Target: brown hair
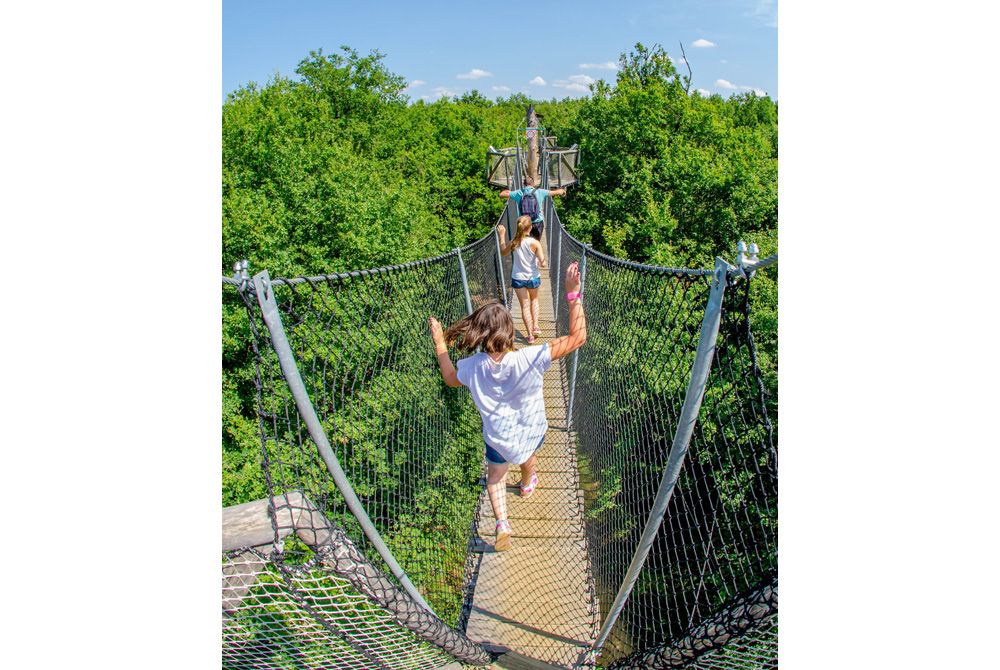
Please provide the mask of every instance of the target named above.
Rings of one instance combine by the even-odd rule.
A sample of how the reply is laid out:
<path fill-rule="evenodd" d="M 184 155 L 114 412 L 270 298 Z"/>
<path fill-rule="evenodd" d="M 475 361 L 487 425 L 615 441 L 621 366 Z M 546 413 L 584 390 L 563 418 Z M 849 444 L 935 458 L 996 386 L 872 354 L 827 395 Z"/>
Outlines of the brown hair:
<path fill-rule="evenodd" d="M 481 346 L 488 353 L 503 353 L 513 349 L 514 339 L 514 324 L 509 312 L 501 303 L 494 301 L 482 306 L 469 315 L 448 327 L 444 334 L 447 344 L 470 353 Z"/>
<path fill-rule="evenodd" d="M 532 224 L 530 217 L 526 215 L 522 215 L 517 220 L 517 230 L 512 240 L 512 248 L 518 248 L 523 240 L 528 234 L 531 228 Z"/>

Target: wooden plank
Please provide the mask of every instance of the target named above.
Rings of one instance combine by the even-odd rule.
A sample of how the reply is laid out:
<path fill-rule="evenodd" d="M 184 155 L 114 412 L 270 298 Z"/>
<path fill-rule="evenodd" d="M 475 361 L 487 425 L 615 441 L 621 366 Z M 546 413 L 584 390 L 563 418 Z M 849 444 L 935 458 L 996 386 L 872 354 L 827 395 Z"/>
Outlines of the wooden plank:
<path fill-rule="evenodd" d="M 275 533 L 270 519 L 267 512 L 270 499 L 262 499 L 222 509 L 222 550 L 226 551 L 248 546 L 259 546 L 273 543 L 275 539 Z"/>
<path fill-rule="evenodd" d="M 551 455 L 547 454 L 543 455 L 539 453 L 536 464 L 537 473 L 555 473 L 561 473 L 565 472 L 565 455 L 557 451 Z M 513 484 L 520 480 L 520 468 L 515 465 L 510 467 L 508 474 L 509 476 L 509 482 Z M 514 480 L 510 480 L 511 476 Z M 550 427 L 550 434 L 552 430 Z"/>
<path fill-rule="evenodd" d="M 513 548 L 505 552 L 494 552 L 495 520 L 487 497 L 479 512 L 477 550 L 482 552 L 466 634 L 494 651 L 505 652 L 497 661 L 497 667 L 520 668 L 570 667 L 580 662 L 596 635 L 600 612 L 593 591 L 583 517 L 583 497 L 579 485 L 574 441 L 566 426 L 566 360 L 556 361 L 544 378 L 544 392 L 549 429 L 539 455 L 539 486 L 531 497 L 522 499 L 515 485 L 520 481 L 519 468 L 512 467 L 507 476 L 507 509 L 513 532 Z M 550 286 L 544 285 L 539 294 L 542 342 L 550 340 L 555 334 Z M 521 320 L 515 298 L 513 309 L 516 325 Z"/>
<path fill-rule="evenodd" d="M 503 668 L 507 670 L 558 670 L 560 666 L 550 664 L 514 651 L 506 651 L 501 654 L 494 663 L 495 667 Z"/>
<path fill-rule="evenodd" d="M 566 470 L 564 461 L 562 468 L 557 468 L 555 464 L 559 463 L 565 459 L 553 458 L 539 460 L 536 471 L 538 481 L 536 492 L 543 489 L 571 489 L 576 490 L 578 487 L 577 474 Z M 520 494 L 518 486 L 521 480 L 521 473 L 515 468 L 511 468 L 508 472 L 506 479 L 509 495 L 519 496 Z"/>
<path fill-rule="evenodd" d="M 519 519 L 514 537 L 515 541 L 525 538 L 537 537 L 542 538 L 566 538 L 577 539 L 583 536 L 584 528 L 582 519 L 557 519 L 543 518 L 541 519 Z M 481 538 L 485 538 L 490 545 L 495 535 L 495 522 L 491 513 L 489 516 L 483 515 L 480 519 L 478 532 Z"/>

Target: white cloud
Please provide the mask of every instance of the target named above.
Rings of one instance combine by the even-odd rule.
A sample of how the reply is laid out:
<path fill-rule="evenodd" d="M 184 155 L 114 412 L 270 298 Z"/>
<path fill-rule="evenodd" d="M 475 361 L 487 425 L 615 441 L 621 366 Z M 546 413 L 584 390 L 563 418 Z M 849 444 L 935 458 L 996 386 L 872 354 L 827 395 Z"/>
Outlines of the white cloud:
<path fill-rule="evenodd" d="M 440 97 L 444 96 L 453 97 L 457 95 L 457 91 L 441 86 L 439 86 L 432 89 L 432 93 L 434 93 L 436 97 Z"/>
<path fill-rule="evenodd" d="M 730 90 L 752 91 L 759 96 L 765 96 L 766 92 L 759 88 L 745 85 L 737 85 L 724 79 L 717 79 L 715 82 L 715 87 Z"/>
<path fill-rule="evenodd" d="M 528 82 L 532 85 L 545 86 L 546 84 L 545 80 L 540 76 L 536 76 Z"/>
<path fill-rule="evenodd" d="M 704 97 L 709 97 L 711 94 L 708 90 L 700 88 L 697 88 L 696 91 Z"/>
<path fill-rule="evenodd" d="M 618 67 L 616 63 L 612 61 L 608 61 L 604 63 L 587 63 L 579 64 L 580 69 L 596 69 L 617 71 Z"/>
<path fill-rule="evenodd" d="M 408 83 L 408 85 L 402 90 L 407 91 L 426 84 L 426 82 L 422 80 L 417 79 Z"/>
<path fill-rule="evenodd" d="M 699 39 L 693 42 L 691 46 L 699 48 L 715 47 L 716 44 L 708 40 L 703 38 L 699 38 Z"/>
<path fill-rule="evenodd" d="M 777 13 L 776 0 L 757 0 L 756 4 L 748 13 L 750 16 L 755 18 L 768 27 L 777 28 Z"/>
<path fill-rule="evenodd" d="M 720 61 L 720 63 L 725 64 L 727 64 L 729 60 L 723 59 Z"/>
<path fill-rule="evenodd" d="M 511 91 L 510 87 L 501 85 L 495 85 L 490 88 L 495 92 L 507 92 Z"/>
<path fill-rule="evenodd" d="M 594 83 L 597 80 L 587 75 L 579 74 L 569 76 L 569 81 L 578 84 L 586 85 Z"/>
<path fill-rule="evenodd" d="M 570 91 L 581 92 L 588 92 L 589 88 L 584 84 L 577 82 L 569 82 L 560 80 L 553 83 L 553 86 L 559 88 L 563 88 Z"/>
<path fill-rule="evenodd" d="M 485 77 L 490 77 L 494 75 L 492 73 L 478 68 L 474 68 L 467 73 L 460 74 L 455 77 L 461 79 L 473 79 L 471 80 L 479 79 Z"/>

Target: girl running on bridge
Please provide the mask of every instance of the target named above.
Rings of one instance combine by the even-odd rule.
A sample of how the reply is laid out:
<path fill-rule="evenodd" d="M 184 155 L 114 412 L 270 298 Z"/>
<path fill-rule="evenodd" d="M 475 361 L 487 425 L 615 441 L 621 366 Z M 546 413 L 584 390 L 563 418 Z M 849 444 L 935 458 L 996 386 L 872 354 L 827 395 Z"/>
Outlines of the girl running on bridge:
<path fill-rule="evenodd" d="M 497 226 L 500 237 L 500 255 L 512 254 L 511 285 L 517 295 L 520 306 L 526 340 L 529 345 L 534 343 L 535 337 L 540 335 L 538 291 L 541 283 L 540 268 L 544 269 L 546 260 L 541 242 L 529 235 L 532 228 L 532 222 L 529 216 L 525 215 L 517 218 L 517 229 L 511 242 L 506 243 L 506 229 L 503 225 Z"/>
<path fill-rule="evenodd" d="M 552 362 L 573 352 L 586 342 L 586 323 L 580 292 L 580 275 L 577 263 L 572 263 L 566 271 L 566 282 L 570 333 L 545 344 L 514 350 L 514 325 L 508 309 L 498 302 L 488 303 L 443 331 L 440 323 L 433 316 L 428 321 L 444 383 L 451 387 L 467 386 L 482 417 L 488 467 L 487 487 L 496 522 L 495 550 L 504 551 L 512 547 L 510 523 L 507 518 L 505 477 L 510 463 L 519 464 L 521 472 L 520 493 L 523 498 L 530 497 L 538 483 L 535 453 L 540 447 L 548 427 L 542 389 L 542 379 Z M 449 344 L 470 354 L 480 347 L 480 352 L 459 360 L 457 371 L 448 354 Z"/>

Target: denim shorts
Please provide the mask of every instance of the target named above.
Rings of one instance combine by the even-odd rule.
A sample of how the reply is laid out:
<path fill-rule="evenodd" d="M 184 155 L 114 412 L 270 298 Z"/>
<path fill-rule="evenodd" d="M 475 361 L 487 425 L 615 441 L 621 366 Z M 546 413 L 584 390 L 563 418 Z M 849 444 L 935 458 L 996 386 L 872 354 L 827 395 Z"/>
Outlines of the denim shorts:
<path fill-rule="evenodd" d="M 541 280 L 540 276 L 529 280 L 511 279 L 511 286 L 516 289 L 525 288 L 536 289 L 540 287 Z"/>
<path fill-rule="evenodd" d="M 502 455 L 501 455 L 492 447 L 489 444 L 484 442 L 486 449 L 486 458 L 488 462 L 494 465 L 503 465 L 507 464 Z M 544 440 L 544 435 L 535 448 L 532 453 L 536 452 L 541 446 Z"/>

